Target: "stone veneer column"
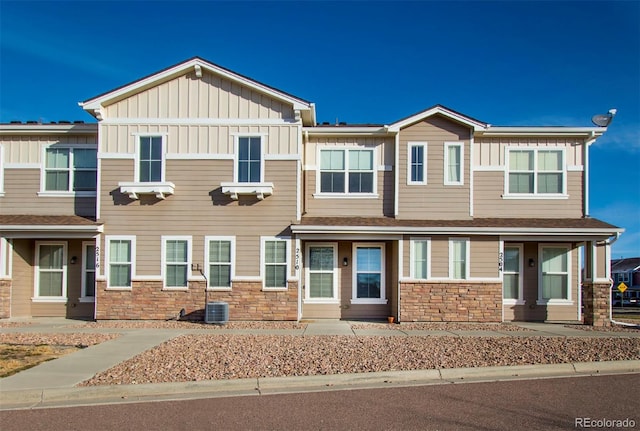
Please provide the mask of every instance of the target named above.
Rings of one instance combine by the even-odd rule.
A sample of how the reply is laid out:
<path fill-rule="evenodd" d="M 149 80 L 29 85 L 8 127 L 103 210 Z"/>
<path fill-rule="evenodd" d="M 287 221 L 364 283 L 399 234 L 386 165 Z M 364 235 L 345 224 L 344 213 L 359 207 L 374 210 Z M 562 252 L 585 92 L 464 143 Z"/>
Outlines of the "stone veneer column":
<path fill-rule="evenodd" d="M 8 280 L 0 280 L 0 318 L 7 318 L 11 317 L 11 312 L 10 308 L 11 300 L 11 289 L 12 281 L 7 279 Z"/>
<path fill-rule="evenodd" d="M 610 318 L 610 284 L 608 283 L 586 281 L 583 284 L 584 320 L 584 324 L 589 325 L 602 327 L 611 325 Z"/>

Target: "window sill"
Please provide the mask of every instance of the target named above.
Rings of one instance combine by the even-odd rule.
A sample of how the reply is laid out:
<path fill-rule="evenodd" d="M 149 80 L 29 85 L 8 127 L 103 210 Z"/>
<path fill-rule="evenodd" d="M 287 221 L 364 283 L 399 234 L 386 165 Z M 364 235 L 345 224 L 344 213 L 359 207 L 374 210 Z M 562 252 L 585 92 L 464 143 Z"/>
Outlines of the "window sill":
<path fill-rule="evenodd" d="M 95 297 L 82 297 L 77 300 L 81 303 L 94 303 L 95 301 Z"/>
<path fill-rule="evenodd" d="M 262 291 L 268 292 L 287 291 L 288 289 L 288 287 L 264 287 L 263 286 Z"/>
<path fill-rule="evenodd" d="M 130 199 L 137 200 L 139 199 L 139 195 L 154 195 L 159 199 L 165 199 L 167 195 L 171 195 L 174 194 L 175 186 L 173 182 L 121 182 L 117 184 L 120 188 L 120 192 L 128 195 Z"/>
<path fill-rule="evenodd" d="M 206 291 L 211 292 L 221 291 L 228 292 L 232 291 L 232 287 L 207 287 Z"/>
<path fill-rule="evenodd" d="M 252 183 L 228 182 L 221 183 L 222 193 L 229 196 L 233 200 L 238 200 L 239 195 L 251 195 L 256 196 L 259 200 L 263 200 L 265 196 L 269 196 L 273 194 L 274 187 L 273 183 L 268 182 Z"/>
<path fill-rule="evenodd" d="M 69 198 L 80 197 L 96 197 L 97 195 L 95 191 L 76 191 L 78 192 L 70 191 L 42 191 L 37 193 L 37 197 L 65 197 Z"/>
<path fill-rule="evenodd" d="M 384 305 L 388 303 L 387 299 L 362 298 L 359 298 L 355 299 L 351 299 L 351 304 L 369 304 Z"/>
<path fill-rule="evenodd" d="M 553 200 L 559 200 L 568 199 L 570 195 L 564 194 L 526 194 L 503 194 L 501 197 L 508 200 L 544 200 L 548 199 Z"/>
<path fill-rule="evenodd" d="M 316 193 L 311 196 L 318 199 L 378 199 L 380 194 L 375 193 Z"/>
<path fill-rule="evenodd" d="M 190 289 L 187 287 L 181 287 L 183 286 L 176 287 L 164 286 L 162 289 L 162 291 L 187 291 Z"/>
<path fill-rule="evenodd" d="M 132 287 L 122 286 L 123 287 L 113 286 L 111 287 L 106 287 L 105 290 L 110 291 L 132 291 Z"/>
<path fill-rule="evenodd" d="M 561 299 L 557 299 L 543 300 L 539 299 L 536 301 L 536 305 L 543 305 L 541 306 L 550 305 L 554 305 L 571 306 L 575 303 L 571 300 Z"/>

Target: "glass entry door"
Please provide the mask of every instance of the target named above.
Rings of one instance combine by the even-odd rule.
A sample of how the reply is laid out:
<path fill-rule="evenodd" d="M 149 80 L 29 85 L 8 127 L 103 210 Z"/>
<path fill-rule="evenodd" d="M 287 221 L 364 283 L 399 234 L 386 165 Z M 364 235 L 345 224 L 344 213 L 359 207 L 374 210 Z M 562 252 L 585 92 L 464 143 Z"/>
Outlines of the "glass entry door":
<path fill-rule="evenodd" d="M 40 298 L 63 299 L 66 295 L 66 245 L 59 243 L 39 243 L 37 250 L 37 276 L 36 297 Z"/>
<path fill-rule="evenodd" d="M 307 299 L 314 300 L 338 300 L 337 289 L 337 278 L 336 273 L 337 252 L 335 244 L 319 244 L 317 245 L 309 245 L 307 249 L 307 255 L 308 259 L 307 266 L 308 280 Z"/>

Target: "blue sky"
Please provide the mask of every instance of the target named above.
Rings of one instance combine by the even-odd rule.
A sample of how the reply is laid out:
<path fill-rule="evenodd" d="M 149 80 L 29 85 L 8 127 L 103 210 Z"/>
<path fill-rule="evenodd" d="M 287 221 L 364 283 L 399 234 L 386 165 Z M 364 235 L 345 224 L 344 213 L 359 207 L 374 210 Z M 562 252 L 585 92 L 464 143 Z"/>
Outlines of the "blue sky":
<path fill-rule="evenodd" d="M 627 229 L 613 248 L 613 257 L 640 256 L 640 1 L 435 2 L 173 2 L 169 1 L 107 2 L 41 2 L 0 0 L 0 123 L 15 120 L 93 120 L 77 103 L 196 55 L 317 104 L 318 121 L 389 123 L 438 103 L 494 125 L 550 125 L 591 126 L 590 117 L 617 107 L 618 114 L 606 134 L 591 147 L 591 215 Z"/>

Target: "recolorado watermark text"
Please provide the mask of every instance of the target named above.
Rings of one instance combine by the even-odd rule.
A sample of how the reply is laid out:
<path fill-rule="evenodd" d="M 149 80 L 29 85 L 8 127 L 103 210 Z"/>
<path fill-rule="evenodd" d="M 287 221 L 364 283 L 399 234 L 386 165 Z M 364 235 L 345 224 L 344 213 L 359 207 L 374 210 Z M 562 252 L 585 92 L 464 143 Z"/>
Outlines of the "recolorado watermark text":
<path fill-rule="evenodd" d="M 575 418 L 574 425 L 575 428 L 635 428 L 636 424 L 635 420 L 630 418 L 620 419 L 596 418 L 598 419 L 583 417 L 581 418 Z"/>

